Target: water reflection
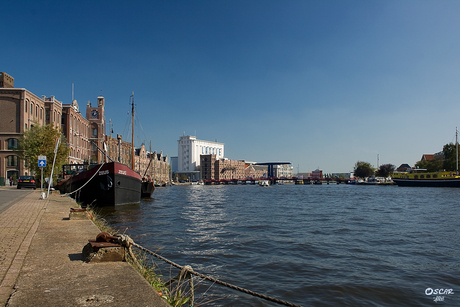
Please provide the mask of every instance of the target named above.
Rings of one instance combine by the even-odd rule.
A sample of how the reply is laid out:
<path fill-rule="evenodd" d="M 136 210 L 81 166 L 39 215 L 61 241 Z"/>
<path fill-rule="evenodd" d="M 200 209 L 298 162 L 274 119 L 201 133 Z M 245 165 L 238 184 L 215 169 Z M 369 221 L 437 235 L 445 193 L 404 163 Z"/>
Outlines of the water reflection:
<path fill-rule="evenodd" d="M 458 273 L 460 269 L 460 206 L 457 200 L 460 195 L 460 189 L 422 189 L 394 187 L 348 186 L 344 185 L 304 186 L 285 185 L 266 188 L 254 186 L 193 186 L 156 189 L 153 201 L 142 201 L 139 207 L 106 209 L 111 222 L 119 227 L 129 227 L 128 233 L 144 246 L 153 250 L 163 245 L 162 255 L 182 265 L 189 264 L 196 270 L 255 291 L 275 296 L 300 305 L 377 305 L 381 306 L 400 305 L 432 306 L 432 300 L 423 293 L 427 287 L 454 287 L 459 285 Z M 228 290 L 231 300 L 217 302 L 215 306 L 278 306 Z M 460 296 L 447 298 L 450 304 L 460 303 Z"/>

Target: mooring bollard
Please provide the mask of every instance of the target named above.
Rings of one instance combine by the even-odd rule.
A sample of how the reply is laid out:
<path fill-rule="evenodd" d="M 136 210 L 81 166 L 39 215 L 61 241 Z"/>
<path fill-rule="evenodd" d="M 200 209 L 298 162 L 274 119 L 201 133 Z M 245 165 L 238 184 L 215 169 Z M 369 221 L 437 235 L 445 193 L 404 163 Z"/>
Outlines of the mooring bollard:
<path fill-rule="evenodd" d="M 100 262 L 110 262 L 125 261 L 126 259 L 125 248 L 118 243 L 118 238 L 109 234 L 110 233 L 102 232 L 96 238 L 96 240 L 87 240 L 90 242 L 84 246 L 82 253 L 85 260 L 87 262 L 95 263 Z"/>
<path fill-rule="evenodd" d="M 85 220 L 91 218 L 91 216 L 90 212 L 85 209 L 87 208 L 70 208 L 69 219 L 72 220 Z"/>

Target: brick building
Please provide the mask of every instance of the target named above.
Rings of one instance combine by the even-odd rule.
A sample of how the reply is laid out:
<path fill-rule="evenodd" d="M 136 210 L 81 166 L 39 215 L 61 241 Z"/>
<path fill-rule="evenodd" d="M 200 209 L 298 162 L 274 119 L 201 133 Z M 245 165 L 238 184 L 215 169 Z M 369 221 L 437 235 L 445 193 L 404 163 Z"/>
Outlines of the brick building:
<path fill-rule="evenodd" d="M 248 163 L 242 160 L 238 161 L 226 159 L 217 159 L 216 155 L 211 155 L 200 155 L 201 173 L 201 179 L 206 181 L 207 180 L 233 180 L 231 179 L 243 180 L 251 178 L 262 178 L 267 172 L 267 166 L 259 166 Z"/>
<path fill-rule="evenodd" d="M 260 178 L 267 177 L 268 168 L 267 166 L 255 165 L 251 164 L 253 163 L 246 163 L 245 168 L 245 178 L 253 178 L 255 179 Z"/>
<path fill-rule="evenodd" d="M 132 163 L 131 156 L 132 158 L 132 143 L 123 141 L 122 135 L 117 134 L 117 138 L 113 138 L 110 136 L 106 136 L 106 141 L 107 145 L 108 155 L 113 161 L 116 161 L 131 167 Z"/>
<path fill-rule="evenodd" d="M 215 165 L 216 159 L 216 155 L 209 154 L 207 155 L 201 155 L 200 158 L 200 162 L 201 168 L 200 166 L 201 175 L 200 173 L 201 180 L 216 180 L 217 176 L 215 172 L 215 168 L 216 164 Z"/>
<path fill-rule="evenodd" d="M 91 145 L 90 155 L 90 159 L 92 163 L 101 163 L 105 160 L 105 156 L 99 149 L 104 149 L 105 133 L 105 113 L 104 109 L 105 103 L 105 98 L 100 95 L 97 99 L 97 106 L 93 107 L 89 100 L 86 108 L 86 118 L 89 123 L 90 132 L 89 134 L 89 138 Z"/>
<path fill-rule="evenodd" d="M 68 161 L 69 164 L 79 164 L 88 163 L 91 155 L 91 143 L 89 137 L 89 123 L 79 110 L 78 102 L 74 100 L 71 105 L 62 105 L 62 113 L 61 124 L 62 132 L 66 137 L 70 151 Z"/>
<path fill-rule="evenodd" d="M 70 104 L 64 104 L 53 97 L 40 97 L 23 88 L 14 88 L 14 78 L 3 72 L 0 72 L 0 131 L 0 185 L 4 185 L 7 178 L 13 177 L 15 179 L 23 175 L 32 175 L 14 152 L 18 145 L 18 140 L 25 131 L 36 125 L 44 125 L 51 124 L 60 129 L 67 140 L 67 145 L 70 149 L 68 164 L 95 163 L 104 162 L 105 156 L 97 147 L 104 151 L 104 142 L 107 146 L 108 155 L 113 159 L 131 167 L 131 161 L 132 150 L 131 143 L 124 142 L 120 136 L 114 139 L 105 135 L 105 99 L 101 96 L 97 97 L 97 105 L 93 107 L 89 101 L 86 106 L 86 119 L 81 113 L 76 99 Z M 169 164 L 165 155 L 154 153 L 152 170 L 159 181 L 169 181 Z"/>
<path fill-rule="evenodd" d="M 52 96 L 48 98 L 44 96 L 40 97 L 23 88 L 14 88 L 14 78 L 3 72 L 0 72 L 0 106 L 1 110 L 0 115 L 0 185 L 4 185 L 7 178 L 11 177 L 15 180 L 21 175 L 30 174 L 29 170 L 25 168 L 24 162 L 19 160 L 17 155 L 14 152 L 18 145 L 18 140 L 23 133 L 35 125 L 41 125 L 52 124 L 60 128 L 62 109 L 62 103 L 58 101 Z"/>
<path fill-rule="evenodd" d="M 150 152 L 145 149 L 145 145 L 143 143 L 142 146 L 135 150 L 135 170 L 144 177 L 153 179 L 155 183 L 161 185 L 165 183 L 170 182 L 170 170 L 168 161 L 167 156 L 163 156 L 163 151 L 159 155 L 156 151 L 154 152 Z"/>
<path fill-rule="evenodd" d="M 220 159 L 216 161 L 216 165 L 215 167 L 217 180 L 246 179 L 244 172 L 245 168 L 245 161 L 240 161 L 224 159 Z"/>

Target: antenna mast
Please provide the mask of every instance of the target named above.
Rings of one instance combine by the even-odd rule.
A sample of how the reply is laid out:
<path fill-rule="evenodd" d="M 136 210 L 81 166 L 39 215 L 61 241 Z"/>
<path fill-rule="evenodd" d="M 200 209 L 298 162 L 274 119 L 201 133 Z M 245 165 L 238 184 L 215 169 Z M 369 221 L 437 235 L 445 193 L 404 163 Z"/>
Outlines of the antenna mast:
<path fill-rule="evenodd" d="M 133 91 L 131 96 L 132 114 L 132 168 L 134 171 L 135 167 L 134 154 L 135 153 L 134 146 L 134 93 Z"/>

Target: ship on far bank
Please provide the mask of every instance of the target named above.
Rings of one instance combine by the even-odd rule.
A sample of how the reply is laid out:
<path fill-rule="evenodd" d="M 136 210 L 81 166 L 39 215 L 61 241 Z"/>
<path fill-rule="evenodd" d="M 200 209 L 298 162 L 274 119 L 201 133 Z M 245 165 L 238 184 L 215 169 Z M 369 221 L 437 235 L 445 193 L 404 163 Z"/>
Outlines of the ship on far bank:
<path fill-rule="evenodd" d="M 456 171 L 446 171 L 430 172 L 426 169 L 410 169 L 406 172 L 394 173 L 392 177 L 394 184 L 399 186 L 422 187 L 460 187 L 459 163 L 458 154 L 459 153 L 458 146 L 458 130 L 456 129 L 455 139 L 456 149 Z"/>
<path fill-rule="evenodd" d="M 447 171 L 437 172 L 429 172 L 425 169 L 412 169 L 407 172 L 394 173 L 392 177 L 394 184 L 400 186 L 423 187 L 460 187 L 460 177 L 458 172 Z"/>

